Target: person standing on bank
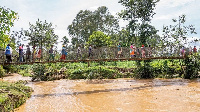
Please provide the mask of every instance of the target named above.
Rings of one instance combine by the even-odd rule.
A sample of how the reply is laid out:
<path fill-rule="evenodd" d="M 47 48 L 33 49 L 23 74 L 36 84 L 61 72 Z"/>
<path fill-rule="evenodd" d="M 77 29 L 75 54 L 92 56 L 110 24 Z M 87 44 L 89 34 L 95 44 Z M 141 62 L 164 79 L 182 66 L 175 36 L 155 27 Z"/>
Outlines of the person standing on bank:
<path fill-rule="evenodd" d="M 12 47 L 11 49 L 10 44 L 8 44 L 5 51 L 6 58 L 8 63 L 12 62 L 12 57 L 11 59 L 12 55 Z"/>

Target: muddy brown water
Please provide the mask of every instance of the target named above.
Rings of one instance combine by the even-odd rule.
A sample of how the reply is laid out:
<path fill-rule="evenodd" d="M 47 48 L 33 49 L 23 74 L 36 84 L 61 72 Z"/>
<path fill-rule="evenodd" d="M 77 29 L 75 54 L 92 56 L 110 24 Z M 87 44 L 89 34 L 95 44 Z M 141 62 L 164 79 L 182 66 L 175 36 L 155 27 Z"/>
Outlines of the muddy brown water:
<path fill-rule="evenodd" d="M 27 100 L 25 104 L 16 109 L 15 108 L 15 112 L 200 112 L 200 79 L 194 80 L 172 79 L 151 79 L 145 80 L 123 79 L 116 79 L 112 80 L 60 80 L 44 82 L 29 82 L 27 85 L 33 88 L 34 90 L 31 97 Z M 13 76 L 6 77 L 2 80 L 6 80 L 8 81 L 18 79 L 24 79 L 17 75 Z M 29 78 L 25 78 L 24 80 L 29 80 Z"/>

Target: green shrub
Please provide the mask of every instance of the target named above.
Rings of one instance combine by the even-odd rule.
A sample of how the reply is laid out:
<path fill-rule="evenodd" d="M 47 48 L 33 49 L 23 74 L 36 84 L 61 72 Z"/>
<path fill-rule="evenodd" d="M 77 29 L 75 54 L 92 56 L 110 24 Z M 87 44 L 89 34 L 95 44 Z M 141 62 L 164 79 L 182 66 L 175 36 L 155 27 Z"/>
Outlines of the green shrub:
<path fill-rule="evenodd" d="M 34 64 L 32 67 L 33 74 L 32 81 L 36 80 L 40 80 L 45 81 L 47 80 L 47 77 L 44 75 L 46 71 L 45 65 L 41 64 Z"/>
<path fill-rule="evenodd" d="M 13 65 L 4 65 L 3 68 L 5 69 L 6 73 L 10 73 L 8 72 L 13 73 L 14 73 L 18 72 L 19 68 L 19 66 Z"/>
<path fill-rule="evenodd" d="M 183 78 L 187 79 L 198 78 L 199 74 L 198 72 L 200 69 L 200 61 L 199 63 L 200 59 L 200 56 L 196 53 L 187 57 L 186 58 L 184 61 L 186 66 Z"/>
<path fill-rule="evenodd" d="M 72 79 L 109 79 L 116 78 L 115 76 L 117 73 L 115 70 L 109 69 L 105 67 L 98 66 L 96 67 L 91 67 L 83 69 L 76 69 L 70 72 L 69 75 L 70 73 L 69 78 Z"/>
<path fill-rule="evenodd" d="M 154 78 L 153 73 L 153 69 L 150 65 L 150 61 L 148 60 L 144 60 L 143 62 L 141 61 L 136 61 L 137 63 L 137 67 L 135 73 L 135 78 L 137 78 L 142 79 L 140 78 L 145 79 L 150 78 Z"/>
<path fill-rule="evenodd" d="M 2 65 L 0 65 L 0 77 L 3 77 L 5 74 L 5 70 L 4 70 Z"/>

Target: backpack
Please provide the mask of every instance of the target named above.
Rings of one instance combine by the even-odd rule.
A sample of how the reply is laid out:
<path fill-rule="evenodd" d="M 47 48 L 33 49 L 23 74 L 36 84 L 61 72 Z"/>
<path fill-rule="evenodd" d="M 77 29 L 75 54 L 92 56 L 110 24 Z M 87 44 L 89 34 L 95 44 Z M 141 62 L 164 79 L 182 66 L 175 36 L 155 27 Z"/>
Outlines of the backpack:
<path fill-rule="evenodd" d="M 11 54 L 10 49 L 10 47 L 8 45 L 6 48 L 5 55 L 10 55 Z"/>

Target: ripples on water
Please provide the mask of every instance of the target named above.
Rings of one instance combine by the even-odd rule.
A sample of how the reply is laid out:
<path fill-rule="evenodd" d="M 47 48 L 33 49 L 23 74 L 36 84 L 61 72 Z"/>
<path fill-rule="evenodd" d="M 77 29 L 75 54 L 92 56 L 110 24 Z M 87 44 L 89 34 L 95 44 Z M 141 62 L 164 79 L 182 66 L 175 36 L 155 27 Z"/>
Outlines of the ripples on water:
<path fill-rule="evenodd" d="M 115 111 L 124 112 L 148 112 L 153 111 L 190 112 L 200 112 L 200 79 L 195 80 L 171 79 L 149 79 L 145 80 L 123 79 L 115 79 L 113 80 L 63 80 L 44 82 L 32 82 L 27 85 L 30 86 L 34 89 L 34 91 L 30 99 L 28 99 L 26 103 L 16 110 L 16 112 L 76 112 L 80 111 L 93 112 L 117 112 Z"/>

